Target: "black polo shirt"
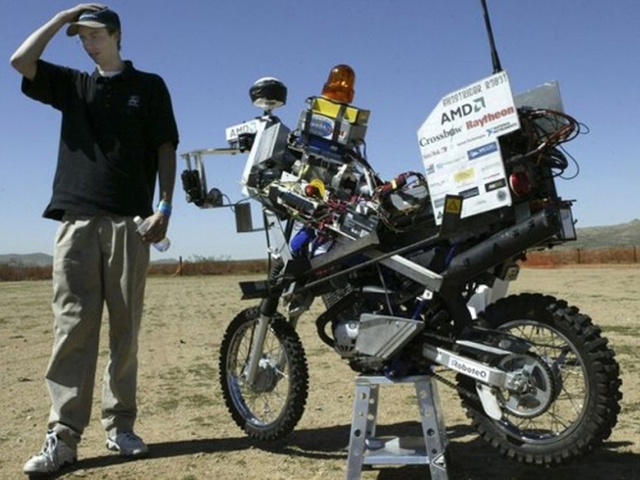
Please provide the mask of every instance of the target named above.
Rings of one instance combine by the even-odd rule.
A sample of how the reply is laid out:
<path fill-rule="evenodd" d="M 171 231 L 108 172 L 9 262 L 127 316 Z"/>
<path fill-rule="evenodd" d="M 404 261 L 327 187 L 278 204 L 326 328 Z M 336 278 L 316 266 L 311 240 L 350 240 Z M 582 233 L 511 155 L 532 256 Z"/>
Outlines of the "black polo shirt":
<path fill-rule="evenodd" d="M 115 77 L 101 77 L 97 71 L 91 74 L 39 60 L 35 80 L 23 79 L 22 90 L 29 97 L 52 106 L 62 112 L 61 138 L 51 200 L 44 213 L 44 217 L 61 220 L 65 212 L 92 215 L 105 212 L 126 216 L 147 216 L 153 213 L 154 193 L 158 167 L 158 146 L 171 141 L 176 147 L 179 139 L 169 92 L 160 76 L 136 70 L 130 62 L 125 62 L 125 69 Z"/>

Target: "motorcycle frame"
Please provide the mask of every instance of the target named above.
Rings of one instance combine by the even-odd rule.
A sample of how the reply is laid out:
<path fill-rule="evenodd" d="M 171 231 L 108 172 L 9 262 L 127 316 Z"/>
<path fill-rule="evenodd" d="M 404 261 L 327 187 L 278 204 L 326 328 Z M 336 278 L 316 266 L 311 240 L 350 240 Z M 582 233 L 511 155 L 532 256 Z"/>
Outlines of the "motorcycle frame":
<path fill-rule="evenodd" d="M 434 243 L 443 237 L 438 234 L 391 252 L 382 252 L 377 249 L 377 236 L 375 232 L 358 239 L 353 238 L 339 230 L 334 230 L 337 235 L 333 248 L 327 253 L 311 260 L 311 272 L 327 267 L 357 253 L 365 255 L 369 260 L 354 266 L 316 280 L 296 289 L 295 281 L 290 283 L 286 292 L 267 286 L 260 309 L 260 314 L 254 333 L 251 350 L 243 375 L 250 385 L 255 381 L 269 325 L 276 312 L 278 304 L 282 298 L 291 308 L 293 295 L 299 300 L 300 295 L 318 285 L 363 268 L 375 265 L 382 265 L 423 285 L 428 294 L 440 293 L 447 304 L 451 307 L 455 323 L 459 327 L 471 325 L 472 317 L 467 307 L 460 307 L 461 285 L 444 285 L 445 277 L 406 258 L 402 254 Z M 427 359 L 491 386 L 513 390 L 517 375 L 507 373 L 441 348 L 425 345 L 423 354 Z M 284 226 L 277 212 L 272 211 L 263 203 L 262 207 L 264 227 L 267 237 L 269 259 L 282 261 L 285 265 L 294 258 L 289 245 L 293 219 L 289 218 Z M 204 155 L 236 154 L 244 151 L 236 145 L 229 148 L 200 150 L 182 155 L 191 171 L 191 160 L 195 159 L 195 168 L 201 180 L 202 196 L 206 198 L 207 190 L 205 169 L 202 159 Z M 249 169 L 260 161 L 260 139 L 268 126 L 281 122 L 269 113 L 257 119 L 258 126 L 254 142 L 251 146 L 242 179 L 247 180 Z M 314 298 L 312 294 L 287 312 L 287 320 L 295 329 L 301 315 L 310 307 Z M 491 352 L 500 355 L 507 355 L 514 352 L 503 350 Z M 468 346 L 486 351 L 486 345 L 477 344 Z M 448 227 L 443 221 L 441 232 L 445 232 Z M 245 185 L 245 194 L 252 193 Z M 279 365 L 285 360 L 282 356 L 278 361 Z M 475 375 L 468 372 L 481 372 Z"/>
<path fill-rule="evenodd" d="M 451 369 L 494 387 L 515 390 L 519 375 L 502 371 L 445 349 L 425 344 L 422 355 L 435 363 Z M 364 253 L 371 259 L 369 261 L 338 273 L 337 275 L 343 275 L 353 270 L 379 263 L 424 285 L 426 291 L 430 295 L 439 291 L 442 284 L 443 277 L 422 266 L 403 257 L 398 252 L 384 253 L 374 249 Z M 271 259 L 280 259 L 286 262 L 293 258 L 286 229 L 274 212 L 264 209 L 263 216 L 269 242 L 269 254 Z M 273 317 L 264 313 L 261 305 L 261 313 L 257 322 L 250 354 L 243 376 L 250 385 L 255 381 L 269 324 Z M 289 300 L 286 320 L 296 329 L 300 316 L 309 309 L 314 299 L 314 295 L 308 295 L 296 306 Z M 294 281 L 282 295 L 278 295 L 278 299 L 291 300 L 294 294 L 298 296 L 304 291 L 318 283 L 330 281 L 335 276 L 329 276 L 302 288 L 297 289 Z M 466 342 L 466 347 L 505 356 L 514 352 L 471 342 Z M 349 246 L 354 240 L 347 237 L 345 245 Z M 469 320 L 469 312 L 465 311 L 465 322 Z M 284 357 L 278 358 L 278 364 L 284 363 Z M 409 248 L 417 248 L 414 244 Z"/>

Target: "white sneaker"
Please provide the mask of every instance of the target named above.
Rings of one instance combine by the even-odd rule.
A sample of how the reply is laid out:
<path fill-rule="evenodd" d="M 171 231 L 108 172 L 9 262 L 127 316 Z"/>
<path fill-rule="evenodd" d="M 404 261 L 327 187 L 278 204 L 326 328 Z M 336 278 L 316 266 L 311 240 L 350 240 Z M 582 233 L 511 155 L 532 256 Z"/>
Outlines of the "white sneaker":
<path fill-rule="evenodd" d="M 76 450 L 72 448 L 59 438 L 55 432 L 48 431 L 41 452 L 28 460 L 23 467 L 23 472 L 29 475 L 48 474 L 53 473 L 68 465 L 75 463 L 77 459 L 77 455 Z"/>
<path fill-rule="evenodd" d="M 119 452 L 120 456 L 127 457 L 137 457 L 145 455 L 148 451 L 148 448 L 142 439 L 132 432 L 122 432 L 114 436 L 107 439 L 106 445 L 109 450 Z"/>

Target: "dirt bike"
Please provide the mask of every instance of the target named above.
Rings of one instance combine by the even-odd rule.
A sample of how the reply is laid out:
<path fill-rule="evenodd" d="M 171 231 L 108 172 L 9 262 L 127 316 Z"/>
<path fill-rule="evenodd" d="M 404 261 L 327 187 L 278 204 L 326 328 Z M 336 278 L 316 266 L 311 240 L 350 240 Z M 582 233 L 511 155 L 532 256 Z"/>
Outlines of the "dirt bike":
<path fill-rule="evenodd" d="M 227 327 L 220 347 L 219 374 L 224 400 L 235 423 L 253 439 L 272 442 L 292 432 L 304 412 L 309 386 L 305 352 L 295 327 L 317 297 L 324 301 L 324 312 L 315 320 L 318 336 L 357 372 L 399 378 L 409 375 L 430 375 L 445 381 L 438 370 L 456 371 L 454 386 L 478 434 L 507 457 L 526 464 L 554 465 L 573 460 L 592 450 L 610 436 L 620 410 L 620 374 L 613 350 L 592 320 L 564 300 L 541 294 L 506 295 L 508 283 L 517 279 L 520 263 L 531 249 L 547 248 L 576 238 L 570 203 L 558 195 L 555 178 L 568 168 L 570 158 L 560 146 L 579 134 L 580 124 L 561 110 L 556 85 L 547 85 L 514 99 L 504 71 L 444 97 L 418 133 L 426 175 L 410 170 L 389 181 L 382 180 L 368 162 L 363 145 L 369 112 L 351 105 L 353 71 L 345 65 L 334 68 L 321 96 L 309 98 L 295 129 L 290 130 L 271 111 L 286 102 L 286 87 L 276 78 L 264 78 L 252 85 L 250 97 L 265 113 L 254 120 L 227 129 L 228 148 L 185 153 L 188 168 L 181 176 L 188 200 L 203 208 L 223 205 L 219 189 L 208 190 L 202 156 L 211 153 L 249 153 L 242 177 L 243 192 L 261 205 L 268 243 L 269 275 L 264 281 L 241 282 L 243 298 L 260 300 L 260 304 L 241 311 Z M 251 224 L 246 202 L 235 203 L 237 225 Z"/>

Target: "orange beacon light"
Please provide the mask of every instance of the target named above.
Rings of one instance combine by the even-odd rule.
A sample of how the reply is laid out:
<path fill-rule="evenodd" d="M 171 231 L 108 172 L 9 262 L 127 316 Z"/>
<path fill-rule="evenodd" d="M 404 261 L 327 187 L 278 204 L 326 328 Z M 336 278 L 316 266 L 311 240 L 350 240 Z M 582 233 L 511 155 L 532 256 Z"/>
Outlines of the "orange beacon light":
<path fill-rule="evenodd" d="M 327 81 L 323 86 L 322 97 L 341 103 L 351 103 L 353 99 L 354 95 L 355 73 L 351 67 L 345 64 L 334 66 L 329 74 Z"/>

